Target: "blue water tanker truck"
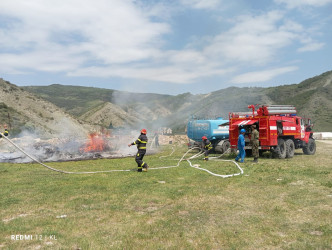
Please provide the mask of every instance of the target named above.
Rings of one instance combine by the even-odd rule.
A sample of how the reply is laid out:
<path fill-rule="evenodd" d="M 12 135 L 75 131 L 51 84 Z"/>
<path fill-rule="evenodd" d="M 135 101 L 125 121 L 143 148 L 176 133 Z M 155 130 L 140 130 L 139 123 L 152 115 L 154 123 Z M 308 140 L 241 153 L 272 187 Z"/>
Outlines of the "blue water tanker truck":
<path fill-rule="evenodd" d="M 228 150 L 230 146 L 229 139 L 229 120 L 225 120 L 221 118 L 219 118 L 212 120 L 200 120 L 192 119 L 188 121 L 187 128 L 187 135 L 190 140 L 188 145 L 191 147 L 195 146 L 202 147 L 202 136 L 206 136 L 208 140 L 212 143 L 214 151 L 218 153 L 223 153 Z"/>

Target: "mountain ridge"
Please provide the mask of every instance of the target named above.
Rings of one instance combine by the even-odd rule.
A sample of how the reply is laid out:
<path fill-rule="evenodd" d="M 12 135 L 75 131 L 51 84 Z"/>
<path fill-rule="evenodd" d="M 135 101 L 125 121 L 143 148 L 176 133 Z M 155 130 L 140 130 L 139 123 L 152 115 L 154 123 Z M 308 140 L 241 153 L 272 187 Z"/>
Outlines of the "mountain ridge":
<path fill-rule="evenodd" d="M 222 89 L 205 94 L 194 95 L 188 92 L 178 95 L 168 95 L 149 93 L 136 93 L 100 88 L 54 84 L 47 86 L 32 86 L 20 87 L 0 79 L 0 124 L 11 123 L 15 126 L 27 127 L 31 129 L 37 128 L 45 132 L 60 131 L 56 126 L 61 126 L 57 120 L 62 116 L 70 121 L 72 127 L 85 132 L 95 127 L 112 128 L 138 128 L 142 126 L 153 129 L 160 127 L 171 127 L 174 131 L 184 133 L 188 119 L 193 116 L 212 119 L 216 117 L 228 118 L 228 113 L 234 111 L 248 111 L 247 106 L 251 104 L 281 104 L 295 105 L 300 116 L 311 117 L 315 125 L 314 131 L 329 131 L 332 120 L 332 70 L 305 80 L 298 84 L 284 85 L 264 88 L 260 87 L 247 87 L 243 88 L 233 87 Z M 11 122 L 9 116 L 13 117 Z"/>

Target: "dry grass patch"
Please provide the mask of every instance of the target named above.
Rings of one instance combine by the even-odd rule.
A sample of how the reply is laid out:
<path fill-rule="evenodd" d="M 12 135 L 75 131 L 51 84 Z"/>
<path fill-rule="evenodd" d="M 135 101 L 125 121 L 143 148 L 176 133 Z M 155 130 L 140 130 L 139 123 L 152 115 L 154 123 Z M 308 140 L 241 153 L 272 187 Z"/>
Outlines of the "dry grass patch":
<path fill-rule="evenodd" d="M 240 176 L 225 179 L 212 176 L 205 172 L 189 167 L 188 162 L 181 162 L 180 167 L 160 170 L 151 170 L 147 173 L 124 172 L 90 175 L 68 175 L 52 172 L 36 164 L 0 164 L 1 197 L 0 206 L 0 238 L 1 246 L 6 249 L 40 248 L 127 249 L 253 249 L 261 248 L 268 249 L 326 249 L 331 248 L 332 228 L 332 194 L 331 175 L 332 163 L 331 159 L 332 145 L 318 142 L 317 154 L 313 156 L 304 155 L 298 150 L 294 158 L 285 160 L 271 159 L 267 156 L 259 158 L 259 164 L 253 164 L 250 157 L 242 164 L 245 174 Z M 122 169 L 131 169 L 136 166 L 133 158 L 73 162 L 49 163 L 52 167 L 73 171 Z M 152 167 L 176 165 L 175 159 L 180 157 L 186 152 L 186 147 L 179 147 L 171 157 L 158 158 L 170 153 L 172 148 L 166 147 L 160 154 L 146 156 L 146 160 Z M 237 172 L 237 168 L 229 163 L 211 161 L 207 163 L 198 158 L 192 162 L 220 174 L 228 174 Z M 12 240 L 10 235 L 41 235 L 46 239 L 40 240 Z M 51 235 L 55 235 L 57 240 L 46 238 Z M 225 156 L 224 159 L 230 159 L 234 156 Z"/>

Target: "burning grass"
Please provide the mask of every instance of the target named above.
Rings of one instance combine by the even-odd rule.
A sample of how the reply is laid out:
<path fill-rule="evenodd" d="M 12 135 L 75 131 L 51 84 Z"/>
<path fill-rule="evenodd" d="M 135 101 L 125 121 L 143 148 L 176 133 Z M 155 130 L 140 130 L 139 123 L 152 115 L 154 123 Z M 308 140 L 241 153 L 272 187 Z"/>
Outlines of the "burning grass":
<path fill-rule="evenodd" d="M 116 158 L 129 156 L 125 146 L 124 140 L 130 141 L 130 136 L 120 136 L 110 135 L 110 133 L 93 132 L 89 134 L 86 139 L 69 137 L 67 138 L 54 138 L 46 140 L 30 136 L 26 136 L 12 139 L 11 141 L 24 150 L 26 153 L 31 155 L 37 159 L 44 162 L 86 160 L 100 158 Z M 1 156 L 0 154 L 0 162 L 21 163 L 28 163 L 33 161 L 27 155 L 20 151 L 14 146 L 5 142 L 0 145 Z"/>
<path fill-rule="evenodd" d="M 110 135 L 106 134 L 106 135 L 95 133 L 91 133 L 90 135 L 89 133 L 89 138 L 85 144 L 85 145 L 80 148 L 80 150 L 82 153 L 93 152 L 102 152 L 106 150 L 110 150 L 111 148 L 109 144 L 107 142 L 107 138 L 110 138 Z"/>
<path fill-rule="evenodd" d="M 258 164 L 251 164 L 252 158 L 247 158 L 247 163 L 243 164 L 244 175 L 225 179 L 214 177 L 205 172 L 190 168 L 186 162 L 182 162 L 179 168 L 151 170 L 147 173 L 119 172 L 90 175 L 68 175 L 52 172 L 36 164 L 18 164 L 0 163 L 1 196 L 0 247 L 16 249 L 29 248 L 70 248 L 93 249 L 111 248 L 120 249 L 188 249 L 263 249 L 277 248 L 286 249 L 331 249 L 332 225 L 331 159 L 332 145 L 318 142 L 317 154 L 313 156 L 303 155 L 300 150 L 292 159 L 281 160 L 265 157 L 260 159 Z M 52 167 L 72 171 L 85 171 L 119 169 L 131 169 L 136 167 L 133 157 L 119 159 L 100 159 L 92 161 L 55 162 L 49 163 Z M 171 147 L 164 147 L 160 154 L 146 156 L 145 160 L 153 167 L 174 165 L 187 149 L 180 146 L 172 156 L 164 158 L 158 157 L 171 153 Z M 206 163 L 201 160 L 194 160 L 192 164 L 200 164 L 212 171 L 221 174 L 227 174 L 238 170 L 231 165 L 210 161 Z M 10 235 L 42 235 L 43 239 L 21 240 L 12 240 Z M 53 234 L 57 239 L 50 238 Z"/>

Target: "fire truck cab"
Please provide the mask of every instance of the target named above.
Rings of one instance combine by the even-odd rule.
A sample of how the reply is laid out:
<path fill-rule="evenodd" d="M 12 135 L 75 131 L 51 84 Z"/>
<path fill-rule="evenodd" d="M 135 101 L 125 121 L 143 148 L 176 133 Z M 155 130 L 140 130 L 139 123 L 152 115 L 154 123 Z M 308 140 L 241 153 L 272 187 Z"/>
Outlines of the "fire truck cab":
<path fill-rule="evenodd" d="M 245 147 L 247 155 L 251 154 L 250 136 L 251 132 L 251 125 L 255 124 L 259 134 L 260 152 L 271 151 L 276 158 L 293 158 L 295 149 L 302 148 L 304 154 L 311 155 L 315 154 L 316 148 L 315 141 L 313 137 L 312 126 L 310 119 L 307 119 L 297 116 L 296 107 L 289 105 L 274 105 L 260 106 L 256 111 L 255 109 L 257 105 L 249 105 L 248 108 L 252 110 L 248 112 L 233 112 L 229 113 L 229 139 L 231 146 L 231 148 L 236 149 L 240 129 L 244 128 L 246 131 L 245 137 L 246 145 Z"/>

